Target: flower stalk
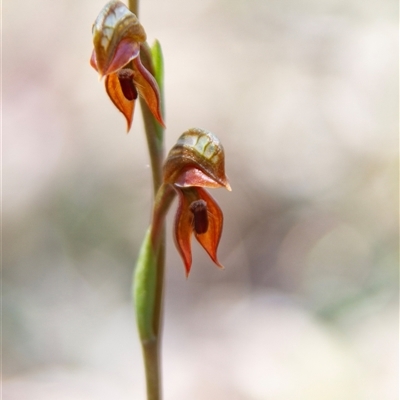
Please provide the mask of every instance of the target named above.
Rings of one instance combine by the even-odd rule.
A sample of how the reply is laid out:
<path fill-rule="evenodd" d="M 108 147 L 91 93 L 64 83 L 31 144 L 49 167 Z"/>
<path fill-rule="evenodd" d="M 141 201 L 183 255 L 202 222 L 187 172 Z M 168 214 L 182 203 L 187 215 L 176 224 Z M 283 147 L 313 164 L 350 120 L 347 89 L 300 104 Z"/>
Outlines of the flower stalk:
<path fill-rule="evenodd" d="M 158 41 L 151 48 L 146 41 L 147 36 L 137 17 L 138 11 L 138 0 L 129 0 L 129 9 L 119 0 L 111 0 L 103 7 L 92 28 L 94 49 L 89 62 L 105 82 L 105 89 L 111 101 L 126 119 L 128 133 L 131 127 L 137 100 L 140 102 L 151 166 L 154 198 L 151 223 L 142 242 L 132 281 L 132 296 L 143 353 L 147 391 L 147 400 L 161 400 L 161 343 L 165 253 L 165 219 L 174 198 L 178 196 L 178 206 L 175 218 L 174 236 L 177 249 L 181 256 L 188 277 L 192 264 L 191 241 L 193 235 L 217 266 L 223 268 L 216 255 L 222 231 L 223 223 L 222 210 L 206 189 L 223 187 L 231 191 L 225 171 L 223 146 L 216 137 L 209 132 L 196 128 L 184 132 L 164 161 L 164 108 L 163 55 Z"/>
<path fill-rule="evenodd" d="M 128 6 L 131 12 L 135 14 L 138 18 L 139 14 L 139 0 L 129 0 L 128 2 Z"/>
<path fill-rule="evenodd" d="M 133 298 L 139 332 L 141 340 L 145 369 L 147 393 L 147 400 L 161 400 L 162 396 L 161 391 L 161 346 L 162 304 L 164 289 L 165 249 L 166 236 L 165 231 L 165 217 L 168 210 L 167 204 L 156 196 L 162 184 L 162 170 L 164 154 L 164 127 L 160 125 L 149 108 L 147 103 L 141 97 L 140 102 L 151 165 L 152 173 L 154 204 L 154 210 L 156 214 L 142 245 L 142 249 L 144 253 L 140 253 L 133 277 Z M 156 56 L 157 63 L 153 63 L 151 51 L 147 44 L 143 47 L 145 51 L 141 53 L 144 66 L 154 75 L 158 84 L 160 99 L 163 99 L 163 67 L 161 47 L 157 41 L 153 48 Z M 161 212 L 157 213 L 157 204 Z M 163 107 L 160 112 L 164 114 Z"/>

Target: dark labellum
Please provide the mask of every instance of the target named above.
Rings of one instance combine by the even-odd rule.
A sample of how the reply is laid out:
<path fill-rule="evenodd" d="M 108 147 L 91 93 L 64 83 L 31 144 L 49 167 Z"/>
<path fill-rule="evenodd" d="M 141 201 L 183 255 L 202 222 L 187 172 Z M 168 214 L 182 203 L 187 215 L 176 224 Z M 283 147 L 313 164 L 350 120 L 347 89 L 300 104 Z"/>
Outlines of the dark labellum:
<path fill-rule="evenodd" d="M 205 200 L 199 199 L 200 200 L 193 201 L 190 205 L 190 210 L 193 214 L 193 225 L 194 229 L 197 234 L 202 234 L 207 232 L 208 228 L 208 217 L 207 204 Z"/>
<path fill-rule="evenodd" d="M 133 81 L 133 71 L 130 69 L 126 68 L 118 71 L 118 77 L 121 87 L 123 93 L 125 98 L 130 101 L 137 99 L 138 95 L 138 93 Z"/>

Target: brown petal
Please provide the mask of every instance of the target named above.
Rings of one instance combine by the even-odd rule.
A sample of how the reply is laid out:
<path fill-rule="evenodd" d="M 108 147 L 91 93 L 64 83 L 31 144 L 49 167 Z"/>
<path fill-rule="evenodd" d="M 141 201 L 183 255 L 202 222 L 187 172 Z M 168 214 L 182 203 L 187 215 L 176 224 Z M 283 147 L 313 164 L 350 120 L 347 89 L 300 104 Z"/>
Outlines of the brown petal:
<path fill-rule="evenodd" d="M 212 179 L 202 171 L 194 166 L 189 166 L 181 171 L 180 170 L 178 175 L 175 181 L 175 185 L 181 187 L 194 187 L 192 186 L 211 188 L 220 188 L 221 184 Z M 230 190 L 229 182 L 225 187 L 229 186 Z"/>
<path fill-rule="evenodd" d="M 185 196 L 184 192 L 180 190 L 177 190 L 178 193 L 179 203 L 175 218 L 174 233 L 175 243 L 184 263 L 185 268 L 186 272 L 186 277 L 188 277 L 191 267 L 192 262 L 191 243 L 191 235 L 193 230 L 192 225 L 193 217 L 189 207 L 190 205 L 190 197 Z"/>
<path fill-rule="evenodd" d="M 110 1 L 102 9 L 93 25 L 93 41 L 96 57 L 97 69 L 101 76 L 109 74 L 125 66 L 129 61 L 138 56 L 140 44 L 146 40 L 146 34 L 135 15 L 121 1 Z"/>
<path fill-rule="evenodd" d="M 208 219 L 208 228 L 206 232 L 200 234 L 195 231 L 194 233 L 196 238 L 209 255 L 214 262 L 218 267 L 223 268 L 222 264 L 218 261 L 217 256 L 217 251 L 222 232 L 223 222 L 223 215 L 222 211 L 216 202 L 207 191 L 201 188 L 197 188 L 197 192 L 201 199 L 205 201 L 207 205 Z"/>
<path fill-rule="evenodd" d="M 123 113 L 127 121 L 127 133 L 130 130 L 133 118 L 134 107 L 135 105 L 135 100 L 128 100 L 125 96 L 122 90 L 119 78 L 118 77 L 118 73 L 114 73 L 106 76 L 105 82 L 106 90 L 110 98 L 119 111 Z"/>
<path fill-rule="evenodd" d="M 134 75 L 134 79 L 136 87 L 140 95 L 144 100 L 149 108 L 155 119 L 165 128 L 165 125 L 162 117 L 161 110 L 159 89 L 156 81 L 149 71 L 145 68 L 141 62 L 140 57 L 136 57 L 133 61 Z"/>
<path fill-rule="evenodd" d="M 225 163 L 224 150 L 222 145 L 218 138 L 210 132 L 197 128 L 192 128 L 183 133 L 170 151 L 163 167 L 163 178 L 165 183 L 169 183 L 184 187 L 196 186 L 205 187 L 225 187 L 230 192 L 231 188 L 225 173 Z"/>
<path fill-rule="evenodd" d="M 95 48 L 92 52 L 90 60 L 90 65 L 98 72 L 100 72 L 100 78 L 108 74 L 113 73 L 123 68 L 127 64 L 134 58 L 138 56 L 140 52 L 140 45 L 136 43 L 131 43 L 125 39 L 118 44 L 117 49 L 114 55 L 109 64 L 104 71 L 99 71 L 96 53 Z"/>
<path fill-rule="evenodd" d="M 134 42 L 130 42 L 129 39 L 122 39 L 118 44 L 115 53 L 113 57 L 110 61 L 108 66 L 101 72 L 103 76 L 117 71 L 121 69 L 126 65 L 133 59 L 139 56 L 140 50 L 140 45 Z"/>

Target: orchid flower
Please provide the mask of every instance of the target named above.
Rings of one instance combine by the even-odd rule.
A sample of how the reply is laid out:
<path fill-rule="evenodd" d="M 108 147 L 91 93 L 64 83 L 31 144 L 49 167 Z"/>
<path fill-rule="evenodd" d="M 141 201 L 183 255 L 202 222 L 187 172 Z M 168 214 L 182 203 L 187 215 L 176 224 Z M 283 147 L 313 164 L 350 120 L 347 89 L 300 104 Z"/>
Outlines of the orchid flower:
<path fill-rule="evenodd" d="M 105 77 L 106 92 L 119 111 L 123 113 L 127 121 L 127 131 L 129 131 L 132 123 L 136 99 L 141 96 L 157 121 L 165 128 L 161 113 L 160 94 L 157 83 L 153 76 L 142 63 L 140 55 L 145 47 L 146 33 L 136 17 L 122 2 L 113 0 L 105 5 L 94 22 L 92 30 L 94 47 L 90 61 L 91 66 L 98 72 L 101 78 Z"/>
<path fill-rule="evenodd" d="M 171 150 L 164 165 L 164 184 L 172 184 L 178 195 L 179 203 L 175 217 L 174 233 L 175 243 L 184 263 L 187 277 L 190 272 L 192 262 L 191 241 L 192 233 L 213 261 L 218 267 L 223 268 L 217 257 L 217 251 L 223 229 L 223 213 L 217 203 L 205 188 L 212 188 L 225 187 L 230 192 L 231 188 L 225 173 L 224 151 L 221 143 L 213 134 L 197 128 L 187 131 L 181 135 L 176 144 Z"/>

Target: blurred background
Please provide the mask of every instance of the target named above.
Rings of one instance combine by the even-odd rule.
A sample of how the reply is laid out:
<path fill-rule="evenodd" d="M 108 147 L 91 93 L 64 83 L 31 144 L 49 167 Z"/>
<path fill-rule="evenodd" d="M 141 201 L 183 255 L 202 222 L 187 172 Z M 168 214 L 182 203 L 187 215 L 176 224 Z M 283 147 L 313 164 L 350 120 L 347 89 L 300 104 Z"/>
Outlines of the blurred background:
<path fill-rule="evenodd" d="M 168 238 L 163 354 L 164 394 L 166 400 L 261 400 L 314 399 L 389 400 L 398 398 L 398 30 L 398 2 L 393 0 L 279 0 L 237 0 L 171 1 L 140 0 L 140 19 L 151 41 L 160 39 L 165 57 L 167 148 L 189 127 L 201 127 L 215 133 L 225 146 L 227 171 L 233 191 L 212 190 L 224 212 L 225 224 L 218 255 L 226 269 L 218 270 L 195 241 L 192 272 L 188 281 L 170 234 Z M 139 109 L 129 136 L 123 116 L 113 107 L 89 62 L 92 49 L 91 26 L 104 3 L 100 1 L 39 0 L 32 2 L 3 1 L 3 326 L 3 399 L 67 400 L 144 399 L 145 387 L 140 347 L 130 300 L 131 273 L 149 220 L 151 201 L 150 169 Z M 171 231 L 174 203 L 167 229 Z"/>

